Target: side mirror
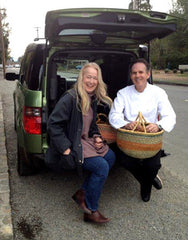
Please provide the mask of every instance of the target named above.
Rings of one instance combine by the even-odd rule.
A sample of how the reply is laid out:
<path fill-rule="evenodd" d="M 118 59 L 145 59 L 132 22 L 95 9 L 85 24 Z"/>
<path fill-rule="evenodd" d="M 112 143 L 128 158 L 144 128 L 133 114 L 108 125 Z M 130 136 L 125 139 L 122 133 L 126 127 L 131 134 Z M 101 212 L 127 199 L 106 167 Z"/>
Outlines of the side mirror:
<path fill-rule="evenodd" d="M 6 73 L 5 75 L 5 79 L 11 81 L 13 81 L 19 78 L 19 74 L 13 73 Z"/>

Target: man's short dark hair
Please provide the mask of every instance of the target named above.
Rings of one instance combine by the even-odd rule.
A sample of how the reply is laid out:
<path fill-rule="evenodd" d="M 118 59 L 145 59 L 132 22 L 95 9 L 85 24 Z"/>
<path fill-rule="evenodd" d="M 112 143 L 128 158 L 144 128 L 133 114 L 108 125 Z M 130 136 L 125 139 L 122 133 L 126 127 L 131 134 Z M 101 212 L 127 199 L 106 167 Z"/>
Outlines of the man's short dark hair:
<path fill-rule="evenodd" d="M 147 60 L 146 60 L 143 58 L 140 58 L 133 60 L 130 65 L 130 72 L 132 70 L 132 66 L 137 63 L 142 63 L 146 66 L 146 70 L 148 73 L 151 69 L 151 67 Z"/>

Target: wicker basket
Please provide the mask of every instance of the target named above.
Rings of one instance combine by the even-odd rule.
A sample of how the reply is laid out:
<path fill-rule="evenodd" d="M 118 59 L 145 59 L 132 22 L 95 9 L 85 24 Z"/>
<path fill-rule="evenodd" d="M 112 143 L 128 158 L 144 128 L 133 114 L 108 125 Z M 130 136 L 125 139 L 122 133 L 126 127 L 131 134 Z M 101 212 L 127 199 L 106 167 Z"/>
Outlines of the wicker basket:
<path fill-rule="evenodd" d="M 157 153 L 162 147 L 162 139 L 164 131 L 163 130 L 159 132 L 155 133 L 147 133 L 145 127 L 147 124 L 145 120 L 142 116 L 140 112 L 136 120 L 140 117 L 142 117 L 142 120 L 137 121 L 137 123 L 142 123 L 144 130 L 144 132 L 135 131 L 135 130 L 137 126 L 135 126 L 134 130 L 118 129 L 117 132 L 117 146 L 127 155 L 136 158 L 143 159 L 152 157 L 157 154 Z"/>
<path fill-rule="evenodd" d="M 107 141 L 108 145 L 109 144 L 116 142 L 117 130 L 112 127 L 111 126 L 108 121 L 108 117 L 104 114 L 103 113 L 99 113 L 97 116 L 97 125 L 100 133 L 103 139 Z"/>

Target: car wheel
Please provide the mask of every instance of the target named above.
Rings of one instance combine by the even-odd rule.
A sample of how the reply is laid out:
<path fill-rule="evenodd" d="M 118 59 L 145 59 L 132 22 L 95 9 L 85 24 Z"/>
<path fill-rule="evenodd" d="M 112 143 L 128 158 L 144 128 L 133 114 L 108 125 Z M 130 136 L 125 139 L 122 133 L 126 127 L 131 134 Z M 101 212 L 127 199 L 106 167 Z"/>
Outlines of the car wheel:
<path fill-rule="evenodd" d="M 17 126 L 16 115 L 16 106 L 15 99 L 15 95 L 13 95 L 14 111 L 14 130 L 16 131 L 17 130 Z"/>
<path fill-rule="evenodd" d="M 17 128 L 16 115 L 16 111 L 15 102 L 14 105 L 14 129 L 16 132 Z"/>
<path fill-rule="evenodd" d="M 22 176 L 27 176 L 32 175 L 36 173 L 36 170 L 32 164 L 32 161 L 31 163 L 27 163 L 29 159 L 29 155 L 26 153 L 25 153 L 23 148 L 18 145 L 17 146 L 17 170 L 19 175 Z"/>

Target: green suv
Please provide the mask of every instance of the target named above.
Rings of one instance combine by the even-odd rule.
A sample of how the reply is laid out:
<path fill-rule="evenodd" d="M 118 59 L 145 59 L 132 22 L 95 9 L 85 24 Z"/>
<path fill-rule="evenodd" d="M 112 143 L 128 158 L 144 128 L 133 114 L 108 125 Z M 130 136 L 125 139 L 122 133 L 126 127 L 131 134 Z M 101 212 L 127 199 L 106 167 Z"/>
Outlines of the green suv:
<path fill-rule="evenodd" d="M 168 14 L 156 12 L 143 12 L 120 9 L 104 9 L 72 9 L 49 11 L 46 16 L 45 29 L 45 44 L 30 44 L 26 49 L 21 65 L 19 74 L 11 73 L 6 74 L 6 80 L 17 80 L 16 87 L 14 94 L 14 109 L 15 129 L 17 133 L 17 142 L 18 146 L 17 151 L 17 167 L 19 175 L 29 175 L 35 172 L 41 167 L 41 163 L 44 158 L 48 145 L 47 124 L 49 116 L 62 94 L 75 83 L 81 67 L 86 63 L 91 61 L 99 64 L 102 70 L 103 78 L 108 87 L 108 93 L 113 100 L 116 95 L 117 91 L 127 85 L 131 84 L 129 76 L 129 64 L 134 58 L 143 57 L 149 60 L 149 44 L 152 39 L 165 37 L 176 30 L 176 19 Z M 152 83 L 152 78 L 148 80 Z"/>

